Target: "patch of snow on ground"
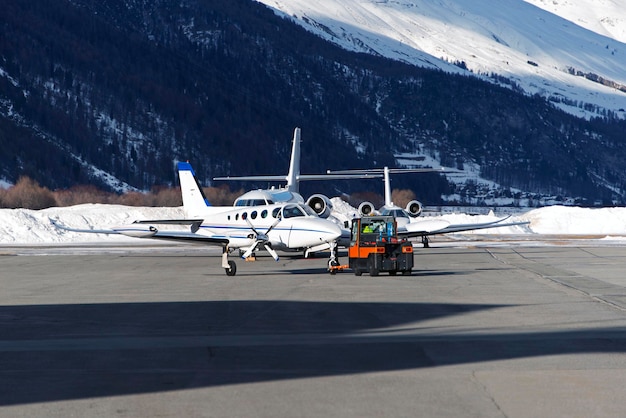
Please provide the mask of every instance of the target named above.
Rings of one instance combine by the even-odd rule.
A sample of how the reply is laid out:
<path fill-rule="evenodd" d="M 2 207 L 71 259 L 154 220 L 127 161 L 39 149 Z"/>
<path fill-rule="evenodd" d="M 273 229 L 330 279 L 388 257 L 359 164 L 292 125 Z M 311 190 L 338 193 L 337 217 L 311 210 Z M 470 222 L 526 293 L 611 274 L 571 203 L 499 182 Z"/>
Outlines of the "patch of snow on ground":
<path fill-rule="evenodd" d="M 70 232 L 58 229 L 52 224 L 51 219 L 70 227 L 84 229 L 108 229 L 112 227 L 129 224 L 136 220 L 157 219 L 181 219 L 185 217 L 183 207 L 131 207 L 118 205 L 84 204 L 77 206 L 39 210 L 13 209 L 0 209 L 0 245 L 30 245 L 110 242 L 138 243 L 137 239 L 118 235 L 90 234 Z M 488 229 L 473 231 L 474 234 L 511 235 L 525 235 L 529 237 L 544 235 L 601 235 L 613 241 L 626 238 L 626 208 L 588 208 L 557 206 L 550 206 L 532 210 L 510 217 L 506 222 L 530 221 L 530 225 Z M 452 224 L 480 223 L 493 221 L 502 218 L 491 213 L 484 215 L 471 215 L 464 213 L 457 213 L 429 216 L 427 220 L 442 219 Z M 334 208 L 333 217 L 341 223 L 350 220 L 357 215 L 357 210 L 339 198 L 332 198 Z M 471 230 L 463 234 L 472 234 Z"/>

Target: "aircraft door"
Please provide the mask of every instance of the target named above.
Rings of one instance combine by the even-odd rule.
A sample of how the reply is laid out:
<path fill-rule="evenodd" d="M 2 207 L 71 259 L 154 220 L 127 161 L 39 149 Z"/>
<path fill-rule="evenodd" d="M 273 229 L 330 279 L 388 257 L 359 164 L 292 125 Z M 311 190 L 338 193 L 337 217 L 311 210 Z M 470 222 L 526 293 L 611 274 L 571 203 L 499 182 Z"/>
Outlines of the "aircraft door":
<path fill-rule="evenodd" d="M 287 239 L 286 246 L 290 248 L 291 246 L 291 236 L 293 232 L 293 226 L 292 224 L 289 228 Z"/>

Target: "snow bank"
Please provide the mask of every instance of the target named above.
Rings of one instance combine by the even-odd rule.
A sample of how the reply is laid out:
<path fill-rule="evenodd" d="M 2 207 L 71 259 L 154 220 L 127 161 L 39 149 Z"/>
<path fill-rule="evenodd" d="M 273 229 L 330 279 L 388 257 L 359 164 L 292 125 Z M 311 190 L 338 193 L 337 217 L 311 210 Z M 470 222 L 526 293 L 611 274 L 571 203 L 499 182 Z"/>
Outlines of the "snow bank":
<path fill-rule="evenodd" d="M 41 244 L 116 241 L 114 242 L 127 241 L 137 242 L 132 238 L 118 235 L 88 234 L 71 232 L 58 229 L 51 223 L 51 219 L 56 220 L 65 225 L 83 229 L 105 229 L 115 226 L 129 224 L 136 220 L 147 219 L 177 219 L 184 218 L 182 207 L 174 208 L 134 207 L 118 205 L 90 204 L 85 204 L 68 207 L 39 210 L 15 209 L 0 209 L 0 244 Z"/>
<path fill-rule="evenodd" d="M 0 209 L 0 245 L 21 245 L 64 244 L 87 242 L 138 242 L 133 238 L 116 235 L 74 233 L 58 229 L 51 223 L 51 219 L 71 227 L 85 229 L 107 229 L 112 227 L 131 223 L 136 220 L 157 219 L 180 219 L 185 217 L 182 207 L 132 207 L 117 205 L 86 204 L 69 207 L 51 208 L 37 211 L 22 209 Z M 626 208 L 587 208 L 556 206 L 538 208 L 510 218 L 506 222 L 529 221 L 530 225 L 497 228 L 473 231 L 477 234 L 537 234 L 626 236 Z M 492 213 L 485 215 L 471 215 L 459 213 L 436 216 L 428 216 L 429 220 L 442 219 L 452 224 L 481 223 L 493 221 L 501 218 Z M 356 214 L 356 209 L 338 199 L 333 199 L 335 217 L 341 221 L 352 219 Z"/>

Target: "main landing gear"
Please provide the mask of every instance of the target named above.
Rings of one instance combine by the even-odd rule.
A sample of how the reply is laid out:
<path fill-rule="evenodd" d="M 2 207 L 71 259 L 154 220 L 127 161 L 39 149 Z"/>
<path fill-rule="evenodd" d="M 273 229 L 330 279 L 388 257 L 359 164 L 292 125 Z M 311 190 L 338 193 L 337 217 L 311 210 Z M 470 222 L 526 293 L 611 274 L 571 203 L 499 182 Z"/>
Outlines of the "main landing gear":
<path fill-rule="evenodd" d="M 222 267 L 225 271 L 227 276 L 235 276 L 237 270 L 236 263 L 233 261 L 228 259 L 229 249 L 227 245 L 222 246 Z M 334 241 L 330 246 L 330 256 L 328 262 L 328 269 L 333 275 L 337 268 L 341 267 L 339 263 L 338 256 L 338 244 Z M 268 250 L 276 260 L 278 257 L 274 257 L 275 253 L 271 247 Z M 270 245 L 267 243 L 266 248 Z"/>
<path fill-rule="evenodd" d="M 329 270 L 333 267 L 339 266 L 339 262 L 337 254 L 338 254 L 338 243 L 334 242 L 330 244 L 330 255 L 328 263 Z"/>
<path fill-rule="evenodd" d="M 227 276 L 235 276 L 237 270 L 235 261 L 229 260 L 228 259 L 228 248 L 227 246 L 223 246 L 222 259 L 222 266 L 225 270 Z"/>

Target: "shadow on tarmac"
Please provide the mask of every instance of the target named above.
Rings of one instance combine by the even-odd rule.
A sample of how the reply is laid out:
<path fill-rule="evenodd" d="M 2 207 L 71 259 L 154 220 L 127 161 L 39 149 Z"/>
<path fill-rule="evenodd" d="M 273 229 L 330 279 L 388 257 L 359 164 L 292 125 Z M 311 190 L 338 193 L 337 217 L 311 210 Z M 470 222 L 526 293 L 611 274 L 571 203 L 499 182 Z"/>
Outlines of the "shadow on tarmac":
<path fill-rule="evenodd" d="M 211 301 L 207 302 L 182 302 L 6 306 L 0 307 L 0 405 L 9 405 L 134 394 L 286 379 L 410 369 L 535 356 L 582 353 L 626 352 L 626 334 L 623 329 L 608 329 L 537 333 L 497 334 L 445 333 L 445 329 L 420 327 L 418 323 L 432 319 L 500 308 L 504 305 L 398 303 L 247 301 Z"/>

